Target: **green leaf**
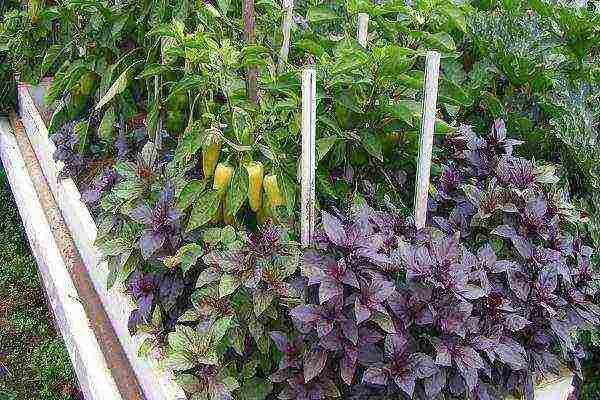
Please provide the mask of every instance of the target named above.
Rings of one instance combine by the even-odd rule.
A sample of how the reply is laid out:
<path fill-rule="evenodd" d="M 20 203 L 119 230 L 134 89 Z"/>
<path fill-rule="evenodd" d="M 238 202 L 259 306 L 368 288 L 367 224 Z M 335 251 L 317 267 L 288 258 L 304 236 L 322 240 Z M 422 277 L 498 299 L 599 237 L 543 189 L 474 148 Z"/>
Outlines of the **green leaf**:
<path fill-rule="evenodd" d="M 260 378 L 252 378 L 254 379 L 247 380 L 242 387 L 238 390 L 238 396 L 239 400 L 265 400 L 269 394 L 271 394 L 273 389 L 272 385 L 268 380 Z"/>
<path fill-rule="evenodd" d="M 202 236 L 202 240 L 212 246 L 213 246 L 220 242 L 221 240 L 221 228 L 209 228 L 204 231 Z"/>
<path fill-rule="evenodd" d="M 220 196 L 217 190 L 209 190 L 196 201 L 189 220 L 186 230 L 188 232 L 202 226 L 211 220 L 212 217 L 217 213 L 220 202 Z"/>
<path fill-rule="evenodd" d="M 236 234 L 235 229 L 231 226 L 228 225 L 221 230 L 221 242 L 226 245 L 230 244 L 234 242 L 236 238 Z"/>
<path fill-rule="evenodd" d="M 422 32 L 423 38 L 429 49 L 433 49 L 448 53 L 452 52 L 456 50 L 456 45 L 452 37 L 448 33 L 444 32 L 440 32 L 432 34 L 426 32 Z"/>
<path fill-rule="evenodd" d="M 249 179 L 247 171 L 244 166 L 240 165 L 235 171 L 227 192 L 226 199 L 226 208 L 225 213 L 228 215 L 235 215 L 246 199 L 248 194 Z"/>
<path fill-rule="evenodd" d="M 227 317 L 221 318 L 214 323 L 211 329 L 212 331 L 212 338 L 214 343 L 220 343 L 223 338 L 232 324 L 232 320 L 233 316 L 229 316 Z"/>
<path fill-rule="evenodd" d="M 448 79 L 441 77 L 439 84 L 439 93 L 438 98 L 440 102 L 457 106 L 466 107 L 470 107 L 473 103 L 472 99 L 459 85 Z"/>
<path fill-rule="evenodd" d="M 506 112 L 502 103 L 495 95 L 489 92 L 485 91 L 481 93 L 481 100 L 483 105 L 490 113 L 492 117 L 497 118 L 504 116 Z"/>
<path fill-rule="evenodd" d="M 185 186 L 179 196 L 177 207 L 178 209 L 183 211 L 187 209 L 192 203 L 194 203 L 198 196 L 205 188 L 206 182 L 202 180 L 192 180 Z"/>
<path fill-rule="evenodd" d="M 114 107 L 110 107 L 104 114 L 98 129 L 98 133 L 100 137 L 103 141 L 108 142 L 112 140 L 113 136 L 113 129 L 116 118 Z"/>
<path fill-rule="evenodd" d="M 132 247 L 132 243 L 130 243 L 119 237 L 114 239 L 107 241 L 99 245 L 99 247 L 104 257 L 116 256 L 124 253 Z"/>
<path fill-rule="evenodd" d="M 145 338 L 143 342 L 139 345 L 137 356 L 140 358 L 145 358 L 149 356 L 152 350 L 154 343 L 153 339 L 149 338 Z"/>
<path fill-rule="evenodd" d="M 204 83 L 203 79 L 196 75 L 188 75 L 178 82 L 172 86 L 170 90 L 169 95 L 166 100 L 167 103 L 175 99 L 176 95 L 184 91 L 189 90 L 196 88 L 200 86 Z"/>
<path fill-rule="evenodd" d="M 383 161 L 382 148 L 382 144 L 376 132 L 370 129 L 366 129 L 368 130 L 363 130 L 360 134 L 361 143 L 363 148 L 371 155 L 378 159 L 378 160 Z"/>
<path fill-rule="evenodd" d="M 63 51 L 63 47 L 62 44 L 58 44 L 49 47 L 45 54 L 42 62 L 40 74 L 42 77 L 45 76 L 50 69 Z"/>
<path fill-rule="evenodd" d="M 279 181 L 281 185 L 281 189 L 286 202 L 287 210 L 289 216 L 293 216 L 295 203 L 296 199 L 296 194 L 297 186 L 291 178 L 286 174 L 281 174 L 279 177 Z"/>
<path fill-rule="evenodd" d="M 416 70 L 413 70 L 399 76 L 398 77 L 399 82 L 403 85 L 412 89 L 419 90 L 423 90 L 424 78 L 424 72 Z"/>
<path fill-rule="evenodd" d="M 153 64 L 148 64 L 144 69 L 139 75 L 137 75 L 135 79 L 144 79 L 149 77 L 152 76 L 160 75 L 166 71 L 170 69 L 170 68 L 164 65 L 155 63 Z"/>
<path fill-rule="evenodd" d="M 220 272 L 217 268 L 213 267 L 208 267 L 201 272 L 199 276 L 196 284 L 196 288 L 201 288 L 220 279 Z"/>
<path fill-rule="evenodd" d="M 307 18 L 309 22 L 315 23 L 331 21 L 340 18 L 337 14 L 325 5 L 320 5 L 318 6 L 314 6 L 309 9 L 307 14 Z"/>
<path fill-rule="evenodd" d="M 391 106 L 391 115 L 403 121 L 409 125 L 414 126 L 416 121 L 420 118 L 421 107 L 421 103 L 413 100 L 400 100 Z"/>
<path fill-rule="evenodd" d="M 243 356 L 245 352 L 246 334 L 246 329 L 238 326 L 231 329 L 229 334 L 231 345 L 234 349 L 239 355 Z"/>
<path fill-rule="evenodd" d="M 118 183 L 111 191 L 119 198 L 125 200 L 132 200 L 141 197 L 145 188 L 144 183 L 137 179 L 130 179 Z"/>
<path fill-rule="evenodd" d="M 128 81 L 128 75 L 131 70 L 138 64 L 142 62 L 141 60 L 135 62 L 123 71 L 119 77 L 115 81 L 97 104 L 95 108 L 96 111 L 101 109 L 105 105 L 109 102 L 117 95 L 121 93 L 126 89 Z"/>
<path fill-rule="evenodd" d="M 392 334 L 396 333 L 395 327 L 393 322 L 391 318 L 387 313 L 375 312 L 370 318 L 370 320 L 377 324 L 383 330 L 387 333 Z"/>
<path fill-rule="evenodd" d="M 147 125 L 148 136 L 149 140 L 155 140 L 157 128 L 158 128 L 158 123 L 160 115 L 159 110 L 158 103 L 154 100 L 148 102 Z"/>
<path fill-rule="evenodd" d="M 234 293 L 237 288 L 241 285 L 240 279 L 234 276 L 229 274 L 224 274 L 221 278 L 219 285 L 219 296 L 222 298 Z"/>
<path fill-rule="evenodd" d="M 355 94 L 351 90 L 347 90 L 342 92 L 335 96 L 334 101 L 341 105 L 347 109 L 353 111 L 357 113 L 362 113 L 362 111 L 359 104 Z"/>
<path fill-rule="evenodd" d="M 182 352 L 191 350 L 190 347 L 192 346 L 194 339 L 197 335 L 194 330 L 190 327 L 185 325 L 177 325 L 174 332 L 170 332 L 168 335 L 168 342 L 170 347 L 177 352 Z"/>
<path fill-rule="evenodd" d="M 256 317 L 260 317 L 261 314 L 269 307 L 272 302 L 274 298 L 274 294 L 270 291 L 257 291 L 253 297 L 254 312 Z"/>
<path fill-rule="evenodd" d="M 380 63 L 380 70 L 382 75 L 394 77 L 404 73 L 412 67 L 416 59 L 416 52 L 409 48 L 402 47 L 395 45 L 388 45 L 382 49 L 382 53 L 383 59 Z"/>
<path fill-rule="evenodd" d="M 74 132 L 78 138 L 78 142 L 77 146 L 80 153 L 84 152 L 86 147 L 88 138 L 89 122 L 82 120 L 76 124 L 74 128 Z"/>
<path fill-rule="evenodd" d="M 203 250 L 201 246 L 195 243 L 190 243 L 185 245 L 178 250 L 177 255 L 181 260 L 181 268 L 184 274 L 190 269 L 196 265 L 198 259 L 204 254 Z"/>
<path fill-rule="evenodd" d="M 202 387 L 199 380 L 196 376 L 189 374 L 176 374 L 175 381 L 188 393 L 195 393 Z"/>
<path fill-rule="evenodd" d="M 176 352 L 168 356 L 164 361 L 164 366 L 168 369 L 176 371 L 182 371 L 190 369 L 194 367 L 195 363 L 190 360 L 186 353 Z"/>
<path fill-rule="evenodd" d="M 332 147 L 336 142 L 338 138 L 335 136 L 331 136 L 322 138 L 316 140 L 316 144 L 317 162 L 321 161 L 325 157 Z"/>
<path fill-rule="evenodd" d="M 462 10 L 458 7 L 450 3 L 445 4 L 441 5 L 440 10 L 444 15 L 446 15 L 456 28 L 465 33 L 467 33 L 467 24 L 466 20 L 465 15 Z"/>

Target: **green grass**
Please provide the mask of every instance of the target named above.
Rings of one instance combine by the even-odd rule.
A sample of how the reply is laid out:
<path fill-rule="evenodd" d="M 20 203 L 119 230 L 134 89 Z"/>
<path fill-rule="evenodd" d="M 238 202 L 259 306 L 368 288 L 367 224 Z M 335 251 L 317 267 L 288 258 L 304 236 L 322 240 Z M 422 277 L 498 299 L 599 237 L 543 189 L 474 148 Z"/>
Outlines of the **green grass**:
<path fill-rule="evenodd" d="M 17 209 L 3 170 L 0 166 L 0 364 L 7 368 L 8 374 L 0 378 L 0 400 L 74 400 L 79 398 L 75 376 L 66 350 L 59 334 L 55 330 L 52 318 L 45 301 L 42 282 L 38 276 L 35 260 L 30 252 Z"/>

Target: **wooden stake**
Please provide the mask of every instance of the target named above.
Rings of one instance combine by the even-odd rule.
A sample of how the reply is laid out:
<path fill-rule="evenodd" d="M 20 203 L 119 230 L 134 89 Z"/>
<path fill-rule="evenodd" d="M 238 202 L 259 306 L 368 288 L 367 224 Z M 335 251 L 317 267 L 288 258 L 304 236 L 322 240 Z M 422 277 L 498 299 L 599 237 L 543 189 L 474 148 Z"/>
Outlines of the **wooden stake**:
<path fill-rule="evenodd" d="M 423 104 L 419 153 L 417 163 L 417 178 L 414 202 L 415 214 L 415 224 L 417 229 L 421 229 L 425 226 L 426 220 L 431 163 L 434 129 L 435 131 L 436 111 L 440 58 L 440 53 L 433 51 L 428 51 L 426 57 L 423 100 Z"/>
<path fill-rule="evenodd" d="M 254 6 L 254 0 L 244 0 L 244 14 L 245 30 L 246 42 L 253 45 L 256 41 L 255 25 Z M 258 91 L 257 87 L 258 75 L 258 67 L 249 67 L 247 73 L 247 91 L 249 100 L 254 104 L 258 104 Z"/>
<path fill-rule="evenodd" d="M 301 243 L 303 247 L 311 246 L 314 235 L 315 217 L 315 181 L 316 159 L 316 74 L 314 68 L 309 68 L 302 71 L 302 145 L 301 168 Z"/>
<path fill-rule="evenodd" d="M 283 0 L 283 6 L 285 14 L 283 19 L 282 26 L 283 40 L 282 45 L 280 51 L 278 65 L 278 73 L 280 74 L 285 72 L 289 52 L 291 32 L 291 27 L 293 12 L 293 7 L 294 3 L 293 0 Z"/>
<path fill-rule="evenodd" d="M 358 23 L 357 40 L 363 47 L 367 48 L 368 28 L 369 18 L 369 14 L 365 13 L 358 13 Z"/>

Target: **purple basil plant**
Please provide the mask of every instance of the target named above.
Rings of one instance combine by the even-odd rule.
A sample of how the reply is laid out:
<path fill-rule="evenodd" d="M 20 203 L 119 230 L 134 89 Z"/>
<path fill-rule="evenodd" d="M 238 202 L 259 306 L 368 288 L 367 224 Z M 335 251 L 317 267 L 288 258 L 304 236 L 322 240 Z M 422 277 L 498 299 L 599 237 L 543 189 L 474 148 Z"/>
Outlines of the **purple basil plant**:
<path fill-rule="evenodd" d="M 395 211 L 376 211 L 366 206 L 361 211 L 334 215 L 324 211 L 314 247 L 304 251 L 300 272 L 305 286 L 303 302 L 289 310 L 294 329 L 288 332 L 275 331 L 270 334 L 283 357 L 271 381 L 284 386 L 279 398 L 325 399 L 339 397 L 357 399 L 449 398 L 500 399 L 517 390 L 532 400 L 536 382 L 567 367 L 580 374 L 579 359 L 583 354 L 572 333 L 600 323 L 597 290 L 600 276 L 592 263 L 593 251 L 578 232 L 578 224 L 585 221 L 572 205 L 566 193 L 557 188 L 558 178 L 552 166 L 541 166 L 512 154 L 519 142 L 508 138 L 503 122 L 497 121 L 491 134 L 480 138 L 467 127 L 446 143 L 448 164 L 434 182 L 437 190 L 430 204 L 429 227 L 417 232 L 409 218 L 403 218 Z"/>

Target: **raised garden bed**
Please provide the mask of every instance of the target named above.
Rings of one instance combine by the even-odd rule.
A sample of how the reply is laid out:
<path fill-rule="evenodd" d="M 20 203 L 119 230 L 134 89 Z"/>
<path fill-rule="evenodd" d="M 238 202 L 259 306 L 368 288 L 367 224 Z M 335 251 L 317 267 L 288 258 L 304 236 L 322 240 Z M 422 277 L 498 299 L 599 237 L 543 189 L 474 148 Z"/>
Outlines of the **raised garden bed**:
<path fill-rule="evenodd" d="M 93 245 L 97 232 L 95 224 L 86 206 L 82 203 L 80 193 L 72 179 L 58 181 L 57 177 L 60 166 L 51 158 L 56 146 L 48 138 L 46 125 L 48 110 L 39 103 L 43 98 L 45 85 L 35 88 L 23 84 L 19 88 L 19 100 L 21 115 L 28 136 L 49 186 L 61 211 L 90 277 L 115 331 L 147 399 L 170 399 L 177 400 L 186 398 L 182 390 L 174 381 L 171 373 L 160 368 L 158 361 L 139 358 L 137 352 L 143 336 L 132 337 L 127 328 L 128 317 L 134 306 L 131 299 L 124 293 L 123 287 L 116 286 L 108 291 L 106 285 L 108 270 L 106 263 L 100 262 L 101 256 L 99 250 Z M 536 388 L 536 398 L 538 400 L 567 400 L 572 390 L 572 374 L 567 371 L 563 376 L 550 378 Z M 30 238 L 35 233 L 29 229 Z M 11 170 L 13 166 L 9 164 L 7 168 Z"/>
<path fill-rule="evenodd" d="M 178 400 L 186 398 L 185 393 L 174 381 L 171 373 L 159 367 L 157 360 L 149 360 L 138 357 L 138 347 L 144 339 L 143 335 L 130 336 L 127 325 L 129 316 L 134 307 L 133 300 L 126 295 L 122 286 L 116 285 L 111 289 L 107 289 L 108 264 L 101 261 L 101 254 L 94 244 L 97 233 L 96 226 L 86 206 L 81 200 L 81 195 L 72 179 L 61 180 L 57 178 L 61 167 L 52 157 L 56 147 L 49 138 L 46 126 L 47 109 L 40 105 L 47 86 L 44 84 L 35 88 L 28 85 L 20 85 L 18 89 L 20 114 L 27 134 L 47 182 L 65 221 L 88 273 L 126 356 L 135 374 L 146 399 L 153 400 Z"/>

